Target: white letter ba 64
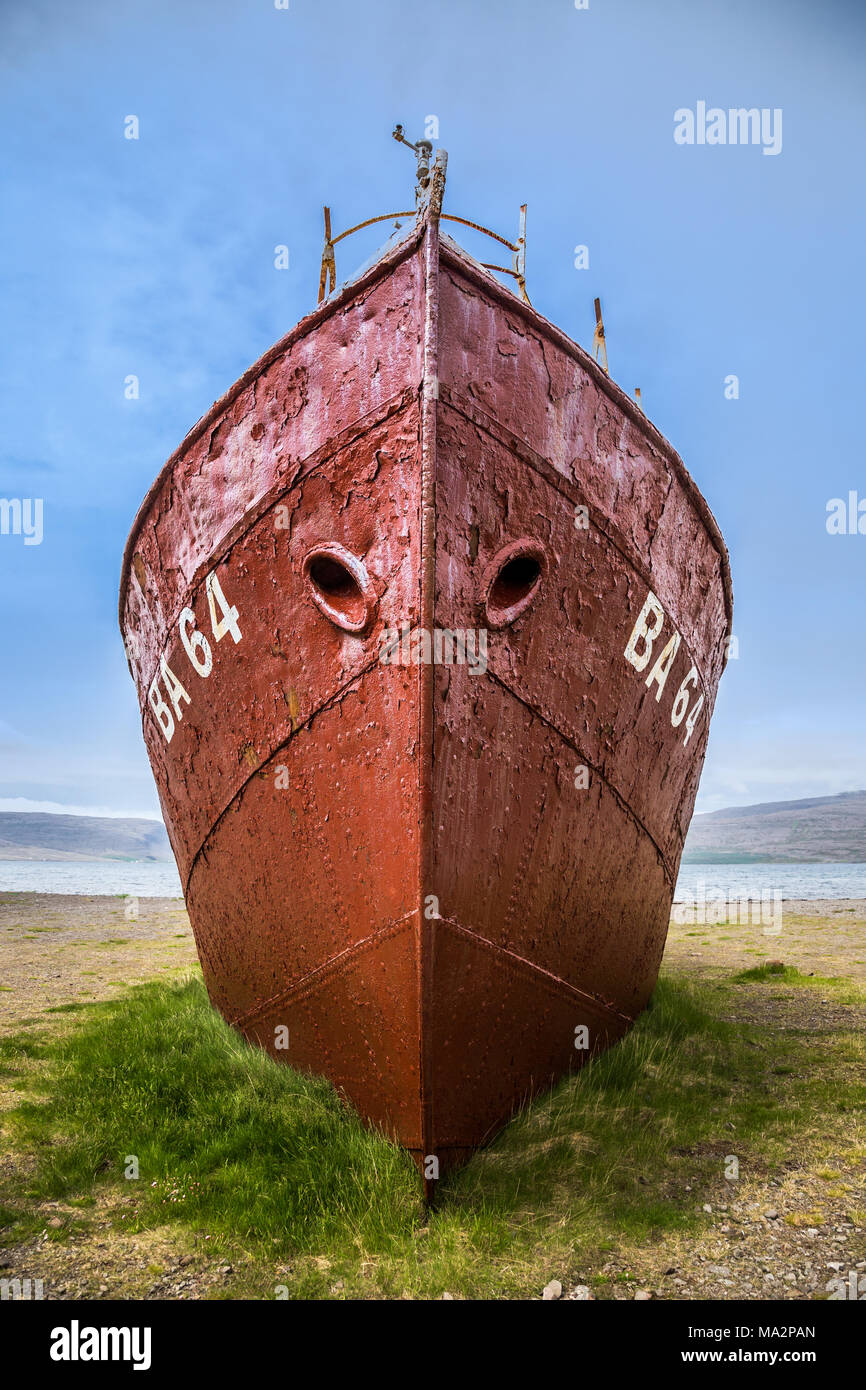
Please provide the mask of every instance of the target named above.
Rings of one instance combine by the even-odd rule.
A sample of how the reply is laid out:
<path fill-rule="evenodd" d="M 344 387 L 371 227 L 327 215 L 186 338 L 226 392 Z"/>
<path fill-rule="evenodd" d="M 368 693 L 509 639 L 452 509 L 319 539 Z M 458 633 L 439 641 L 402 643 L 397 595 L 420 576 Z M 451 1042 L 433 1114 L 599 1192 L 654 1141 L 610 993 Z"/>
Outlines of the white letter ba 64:
<path fill-rule="evenodd" d="M 660 702 L 681 645 L 681 635 L 674 629 L 650 666 L 654 648 L 660 639 L 665 623 L 664 609 L 653 591 L 649 592 L 635 624 L 624 653 L 625 658 L 640 674 L 650 665 L 644 684 L 649 688 L 655 686 L 655 700 Z M 684 747 L 688 743 L 705 702 L 696 666 L 691 663 L 674 696 L 670 715 L 671 725 L 676 729 L 685 721 Z"/>
<path fill-rule="evenodd" d="M 149 687 L 148 700 L 166 741 L 171 742 L 177 723 L 182 720 L 182 706 L 191 704 L 191 698 L 180 679 L 169 666 L 164 653 L 160 658 L 160 671 Z M 229 633 L 236 645 L 241 639 L 237 608 L 229 606 L 214 570 L 207 575 L 206 586 L 212 639 L 216 645 Z M 182 645 L 194 672 L 203 679 L 209 677 L 213 668 L 213 652 L 210 641 L 196 626 L 196 617 L 191 607 L 185 607 L 180 615 L 178 624 Z"/>

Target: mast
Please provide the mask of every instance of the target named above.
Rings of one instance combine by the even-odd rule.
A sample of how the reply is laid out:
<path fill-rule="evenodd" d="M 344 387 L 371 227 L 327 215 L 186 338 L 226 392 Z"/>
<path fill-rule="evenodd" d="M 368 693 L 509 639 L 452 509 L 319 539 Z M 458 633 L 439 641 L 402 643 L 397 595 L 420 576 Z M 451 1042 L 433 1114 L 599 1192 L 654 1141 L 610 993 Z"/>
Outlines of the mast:
<path fill-rule="evenodd" d="M 512 266 L 482 263 L 483 268 L 514 277 L 522 299 L 529 304 L 525 280 L 526 220 L 526 204 L 521 205 L 518 238 L 513 242 L 476 222 L 442 211 L 448 154 L 444 149 L 437 150 L 431 166 L 432 142 L 426 138 L 412 143 L 405 137 L 403 125 L 397 124 L 392 134 L 394 140 L 412 150 L 416 157 L 415 211 L 405 210 L 369 218 L 335 236 L 332 232 L 330 207 L 324 206 L 324 239 L 318 295 L 319 304 L 336 289 L 335 245 L 346 237 L 368 226 L 402 217 L 415 217 L 416 221 L 434 222 L 438 225 L 440 219 L 461 224 L 490 237 L 512 252 Z"/>

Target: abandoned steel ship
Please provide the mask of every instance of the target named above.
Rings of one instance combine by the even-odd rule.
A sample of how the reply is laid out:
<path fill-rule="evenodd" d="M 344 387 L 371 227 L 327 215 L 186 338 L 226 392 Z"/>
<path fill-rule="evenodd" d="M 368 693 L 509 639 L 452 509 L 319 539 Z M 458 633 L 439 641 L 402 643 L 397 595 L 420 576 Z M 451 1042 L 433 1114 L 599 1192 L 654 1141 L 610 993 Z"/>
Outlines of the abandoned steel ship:
<path fill-rule="evenodd" d="M 721 532 L 677 454 L 600 363 L 532 309 L 525 294 L 523 224 L 511 267 L 483 267 L 441 231 L 446 155 L 419 141 L 415 217 L 372 265 L 338 290 L 328 211 L 319 306 L 249 369 L 189 433 L 150 489 L 127 542 L 120 593 L 120 622 L 141 705 L 143 729 L 210 996 L 227 1021 L 279 1060 L 331 1079 L 363 1117 L 413 1152 L 428 1184 L 490 1137 L 524 1100 L 620 1038 L 647 1003 L 656 979 L 730 629 L 732 588 Z M 493 277 L 496 268 L 514 276 L 516 294 Z"/>

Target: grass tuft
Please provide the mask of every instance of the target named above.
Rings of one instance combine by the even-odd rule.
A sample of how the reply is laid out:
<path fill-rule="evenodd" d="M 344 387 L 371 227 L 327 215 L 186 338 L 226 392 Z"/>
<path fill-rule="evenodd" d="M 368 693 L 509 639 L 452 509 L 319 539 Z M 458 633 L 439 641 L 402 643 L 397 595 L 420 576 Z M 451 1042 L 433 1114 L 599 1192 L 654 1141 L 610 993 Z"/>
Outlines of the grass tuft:
<path fill-rule="evenodd" d="M 738 973 L 733 977 L 736 982 L 770 982 L 800 983 L 810 977 L 802 976 L 800 971 L 793 967 L 787 966 L 782 961 L 774 960 L 761 965 Z"/>

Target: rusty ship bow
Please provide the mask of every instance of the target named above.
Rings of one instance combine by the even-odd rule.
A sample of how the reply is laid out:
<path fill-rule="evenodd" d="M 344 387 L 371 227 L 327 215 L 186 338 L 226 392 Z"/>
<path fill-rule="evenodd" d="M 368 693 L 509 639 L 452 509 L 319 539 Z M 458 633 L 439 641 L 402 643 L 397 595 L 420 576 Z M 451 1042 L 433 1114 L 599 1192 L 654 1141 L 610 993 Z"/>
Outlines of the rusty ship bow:
<path fill-rule="evenodd" d="M 598 363 L 442 232 L 443 159 L 420 188 L 418 217 L 369 269 L 327 298 L 243 376 L 189 433 L 145 498 L 126 548 L 120 602 L 121 629 L 140 698 L 144 733 L 211 1000 L 230 1023 L 280 1061 L 330 1078 L 362 1116 L 411 1151 L 429 1182 L 490 1137 L 527 1098 L 623 1036 L 653 991 L 731 625 L 727 551 L 706 504 L 673 449 Z"/>

